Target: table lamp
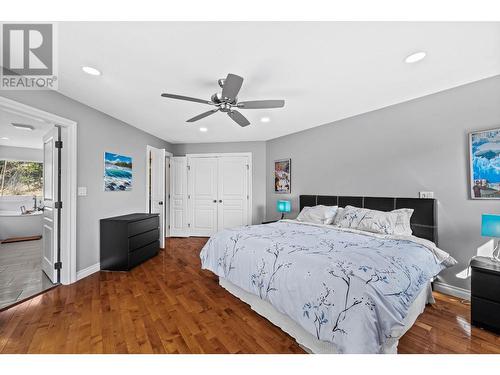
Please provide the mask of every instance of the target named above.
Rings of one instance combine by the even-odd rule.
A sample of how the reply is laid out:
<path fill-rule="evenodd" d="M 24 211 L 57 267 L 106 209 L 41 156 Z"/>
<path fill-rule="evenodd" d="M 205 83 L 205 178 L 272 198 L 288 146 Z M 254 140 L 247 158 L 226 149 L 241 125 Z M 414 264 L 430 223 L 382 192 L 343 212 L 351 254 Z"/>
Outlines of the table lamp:
<path fill-rule="evenodd" d="M 489 237 L 498 238 L 500 237 L 500 215 L 492 214 L 483 214 L 482 216 L 481 235 L 485 237 Z M 495 260 L 500 261 L 500 247 L 498 239 L 492 256 Z"/>
<path fill-rule="evenodd" d="M 279 212 L 282 214 L 281 219 L 285 219 L 284 218 L 285 213 L 287 213 L 291 212 L 291 202 L 288 200 L 279 200 L 278 199 L 276 208 L 278 212 Z"/>

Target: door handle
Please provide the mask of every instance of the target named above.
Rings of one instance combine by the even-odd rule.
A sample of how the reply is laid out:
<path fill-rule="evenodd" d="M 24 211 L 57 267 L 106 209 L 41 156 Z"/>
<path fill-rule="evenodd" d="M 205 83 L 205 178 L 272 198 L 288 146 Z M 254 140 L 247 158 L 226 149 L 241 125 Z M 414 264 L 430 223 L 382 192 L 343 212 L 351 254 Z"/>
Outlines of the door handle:
<path fill-rule="evenodd" d="M 222 200 L 219 200 L 219 203 L 222 203 Z"/>
<path fill-rule="evenodd" d="M 213 203 L 217 203 L 217 200 L 213 200 Z"/>
<path fill-rule="evenodd" d="M 163 201 L 161 201 L 157 203 L 160 205 L 163 205 Z"/>

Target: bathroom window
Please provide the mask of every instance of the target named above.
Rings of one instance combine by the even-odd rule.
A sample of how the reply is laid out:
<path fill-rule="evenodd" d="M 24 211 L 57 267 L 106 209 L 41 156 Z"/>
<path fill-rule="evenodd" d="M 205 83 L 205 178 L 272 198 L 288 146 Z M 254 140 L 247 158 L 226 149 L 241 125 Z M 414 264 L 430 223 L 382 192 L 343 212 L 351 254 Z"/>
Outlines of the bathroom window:
<path fill-rule="evenodd" d="M 35 162 L 0 160 L 0 196 L 15 195 L 34 195 L 41 196 L 42 192 L 43 178 L 43 163 Z"/>

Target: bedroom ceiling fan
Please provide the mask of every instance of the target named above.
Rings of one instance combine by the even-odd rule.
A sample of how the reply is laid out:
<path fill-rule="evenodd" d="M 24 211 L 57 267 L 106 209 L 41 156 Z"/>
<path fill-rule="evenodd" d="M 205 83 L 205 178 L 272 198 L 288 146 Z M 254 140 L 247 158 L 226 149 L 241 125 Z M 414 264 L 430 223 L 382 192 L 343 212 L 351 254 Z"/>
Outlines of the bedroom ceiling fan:
<path fill-rule="evenodd" d="M 285 100 L 268 100 L 246 101 L 238 102 L 237 96 L 241 88 L 243 82 L 243 78 L 237 75 L 229 73 L 225 79 L 219 79 L 217 84 L 222 88 L 222 92 L 213 94 L 210 100 L 206 100 L 179 95 L 174 94 L 162 93 L 162 97 L 195 102 L 211 105 L 217 107 L 187 120 L 187 122 L 194 122 L 220 111 L 226 113 L 234 121 L 242 127 L 251 125 L 247 118 L 234 108 L 243 109 L 262 109 L 279 108 L 284 107 Z"/>

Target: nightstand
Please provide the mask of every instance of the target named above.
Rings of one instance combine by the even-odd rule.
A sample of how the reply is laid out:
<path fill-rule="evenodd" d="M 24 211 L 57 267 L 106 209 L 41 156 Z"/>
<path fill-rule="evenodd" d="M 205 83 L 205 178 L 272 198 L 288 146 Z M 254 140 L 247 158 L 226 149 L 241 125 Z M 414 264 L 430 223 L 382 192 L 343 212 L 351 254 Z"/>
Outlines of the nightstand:
<path fill-rule="evenodd" d="M 481 327 L 495 332 L 500 334 L 500 263 L 487 257 L 474 257 L 470 264 L 472 272 L 471 283 L 471 321 L 474 326 Z"/>

